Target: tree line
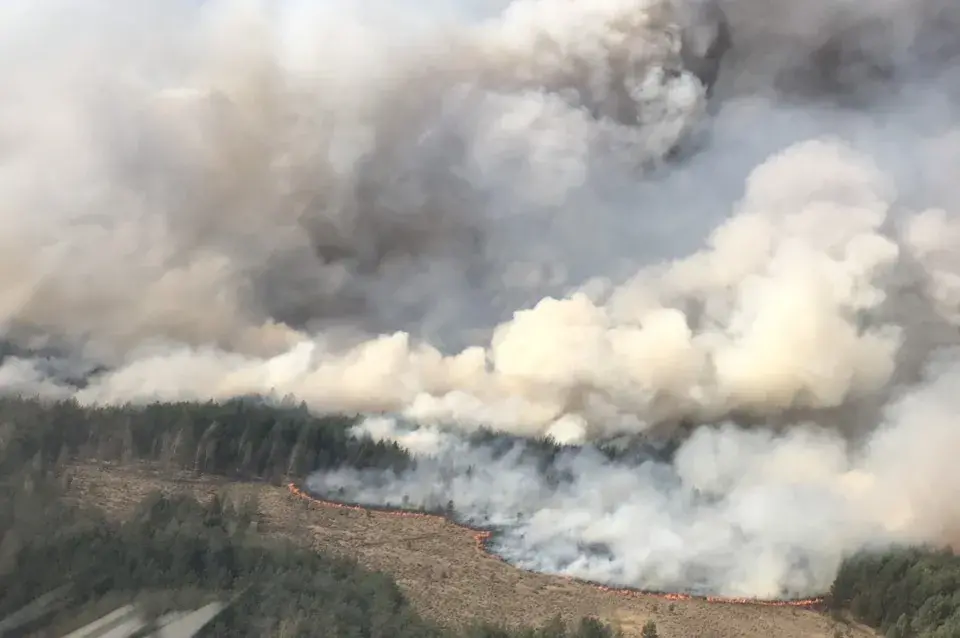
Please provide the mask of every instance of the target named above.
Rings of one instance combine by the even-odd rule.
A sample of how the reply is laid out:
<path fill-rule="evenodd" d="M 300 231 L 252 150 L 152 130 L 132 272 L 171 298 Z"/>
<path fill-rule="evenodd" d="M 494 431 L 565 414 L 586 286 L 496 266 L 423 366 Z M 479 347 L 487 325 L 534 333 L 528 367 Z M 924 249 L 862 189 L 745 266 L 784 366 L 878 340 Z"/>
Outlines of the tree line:
<path fill-rule="evenodd" d="M 316 418 L 301 406 L 271 406 L 256 400 L 100 408 L 84 407 L 72 402 L 46 403 L 22 399 L 1 399 L 0 404 L 0 619 L 69 581 L 72 599 L 68 611 L 44 622 L 68 623 L 71 615 L 105 597 L 134 596 L 136 592 L 154 592 L 149 601 L 155 615 L 205 596 L 236 601 L 199 634 L 219 637 L 328 635 L 349 638 L 611 638 L 620 635 L 609 626 L 589 616 L 569 625 L 558 617 L 541 627 L 517 628 L 480 624 L 458 629 L 441 627 L 419 616 L 390 575 L 368 571 L 351 560 L 304 548 L 289 541 L 263 536 L 255 531 L 256 503 L 219 495 L 206 503 L 189 496 L 152 494 L 139 503 L 133 516 L 122 522 L 108 520 L 101 512 L 66 502 L 57 465 L 74 458 L 123 461 L 150 460 L 175 468 L 250 478 L 276 478 L 339 465 L 401 469 L 410 461 L 397 445 L 355 439 L 348 434 L 354 418 Z"/>
<path fill-rule="evenodd" d="M 27 467 L 40 474 L 71 459 L 93 459 L 123 462 L 150 461 L 166 467 L 246 479 L 281 480 L 339 466 L 403 470 L 414 462 L 400 446 L 351 436 L 350 429 L 359 419 L 354 416 L 317 416 L 292 401 L 277 405 L 253 398 L 216 403 L 185 402 L 132 406 L 88 407 L 72 401 L 46 402 L 23 398 L 0 398 L 0 477 Z M 845 560 L 830 591 L 830 605 L 895 638 L 960 636 L 960 559 L 951 552 L 924 548 L 895 548 L 880 552 L 861 553 Z M 536 456 L 547 471 L 563 448 L 551 441 L 525 441 L 525 453 Z M 473 434 L 474 442 L 503 447 L 504 453 L 518 441 L 483 431 Z M 625 451 L 612 449 L 601 451 L 613 460 Z M 648 450 L 628 450 L 629 454 L 651 455 Z M 0 543 L 0 572 L 6 554 Z"/>
<path fill-rule="evenodd" d="M 0 499 L 2 544 L 6 555 L 0 570 L 0 619 L 69 581 L 73 598 L 67 609 L 45 622 L 63 627 L 79 610 L 106 596 L 162 591 L 166 596 L 152 596 L 150 611 L 157 616 L 184 603 L 194 605 L 205 596 L 234 600 L 231 605 L 199 634 L 208 637 L 312 636 L 325 635 L 352 638 L 612 638 L 617 633 L 595 619 L 585 618 L 570 627 L 558 618 L 540 628 L 509 629 L 486 624 L 460 629 L 443 628 L 419 616 L 390 576 L 365 570 L 354 561 L 305 549 L 290 542 L 258 536 L 250 525 L 257 509 L 248 502 L 233 502 L 219 495 L 205 503 L 188 496 L 148 495 L 137 507 L 134 516 L 119 524 L 97 514 L 64 504 L 57 496 L 56 485 L 30 469 L 18 478 L 29 478 L 22 488 L 12 489 L 10 474 Z"/>
<path fill-rule="evenodd" d="M 311 471 L 349 465 L 354 467 L 402 470 L 411 459 L 397 444 L 353 437 L 349 431 L 358 418 L 346 416 L 314 416 L 302 405 L 272 405 L 258 399 L 239 399 L 221 403 L 159 403 L 143 406 L 88 407 L 72 401 L 46 402 L 21 398 L 4 398 L 0 400 L 0 444 L 11 450 L 7 458 L 28 458 L 42 464 L 61 464 L 71 459 L 95 459 L 107 461 L 155 461 L 167 467 L 233 477 L 278 480 L 285 476 L 302 476 Z"/>
<path fill-rule="evenodd" d="M 912 547 L 898 547 L 879 552 L 862 552 L 844 561 L 832 586 L 828 601 L 833 610 L 848 610 L 856 619 L 882 631 L 888 638 L 960 638 L 960 557 L 946 549 Z"/>

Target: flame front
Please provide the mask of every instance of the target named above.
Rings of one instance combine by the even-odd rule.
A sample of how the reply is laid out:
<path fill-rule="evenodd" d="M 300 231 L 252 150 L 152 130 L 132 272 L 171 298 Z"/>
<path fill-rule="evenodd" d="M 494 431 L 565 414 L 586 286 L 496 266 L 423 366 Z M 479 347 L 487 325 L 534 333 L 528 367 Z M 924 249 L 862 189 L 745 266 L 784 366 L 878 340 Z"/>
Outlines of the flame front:
<path fill-rule="evenodd" d="M 634 598 L 647 597 L 654 597 L 669 601 L 702 600 L 713 603 L 758 605 L 765 606 L 778 606 L 813 609 L 820 608 L 824 601 L 823 597 L 789 600 L 769 600 L 750 598 L 711 596 L 699 596 L 683 593 L 668 593 L 647 591 L 635 589 L 611 587 L 567 576 L 557 576 L 568 581 L 589 585 L 601 591 Z M 482 553 L 484 557 L 506 562 L 503 558 L 489 551 L 487 546 L 493 534 L 490 530 L 479 530 L 451 520 L 444 516 L 422 512 L 415 512 L 383 508 L 372 508 L 317 498 L 305 492 L 291 482 L 287 487 L 293 495 L 307 502 L 325 507 L 361 511 L 375 511 L 388 515 L 401 517 L 444 520 L 469 531 L 473 536 L 477 550 Z"/>

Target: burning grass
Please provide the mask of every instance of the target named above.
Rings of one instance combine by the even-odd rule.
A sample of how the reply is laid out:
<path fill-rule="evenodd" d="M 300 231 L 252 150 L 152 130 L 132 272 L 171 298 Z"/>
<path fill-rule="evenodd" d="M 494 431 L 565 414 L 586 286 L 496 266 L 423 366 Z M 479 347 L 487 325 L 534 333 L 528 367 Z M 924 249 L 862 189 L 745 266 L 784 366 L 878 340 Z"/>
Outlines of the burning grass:
<path fill-rule="evenodd" d="M 838 621 L 812 608 L 782 605 L 737 604 L 683 597 L 674 599 L 635 592 L 626 593 L 564 578 L 521 570 L 478 550 L 476 533 L 441 517 L 410 512 L 400 516 L 361 507 L 330 507 L 305 499 L 292 497 L 289 487 L 259 483 L 230 481 L 221 477 L 168 470 L 153 464 L 122 465 L 85 463 L 71 466 L 70 497 L 101 509 L 118 518 L 131 515 L 138 501 L 151 492 L 173 493 L 186 492 L 202 499 L 225 493 L 240 498 L 257 499 L 259 532 L 268 536 L 281 536 L 307 546 L 351 557 L 367 568 L 391 574 L 420 614 L 449 626 L 465 624 L 473 620 L 536 626 L 558 614 L 569 620 L 590 614 L 619 627 L 626 637 L 640 636 L 645 621 L 654 620 L 662 637 L 696 636 L 706 638 L 832 638 L 838 635 L 860 638 L 875 635 L 864 627 Z"/>
<path fill-rule="evenodd" d="M 654 597 L 669 601 L 701 600 L 710 603 L 766 606 L 771 607 L 790 607 L 817 610 L 823 609 L 824 596 L 801 599 L 779 600 L 769 600 L 754 598 L 714 596 L 699 596 L 687 593 L 650 591 L 632 588 L 613 587 L 567 576 L 555 576 L 570 582 L 582 583 L 593 587 L 600 591 L 626 597 Z M 477 551 L 485 556 L 506 563 L 504 559 L 488 548 L 495 531 L 480 529 L 468 526 L 442 515 L 425 512 L 418 512 L 378 506 L 374 507 L 325 499 L 309 494 L 292 482 L 287 485 L 288 489 L 294 496 L 323 507 L 334 508 L 357 511 L 377 511 L 391 516 L 412 518 L 445 520 L 467 531 L 473 535 Z"/>

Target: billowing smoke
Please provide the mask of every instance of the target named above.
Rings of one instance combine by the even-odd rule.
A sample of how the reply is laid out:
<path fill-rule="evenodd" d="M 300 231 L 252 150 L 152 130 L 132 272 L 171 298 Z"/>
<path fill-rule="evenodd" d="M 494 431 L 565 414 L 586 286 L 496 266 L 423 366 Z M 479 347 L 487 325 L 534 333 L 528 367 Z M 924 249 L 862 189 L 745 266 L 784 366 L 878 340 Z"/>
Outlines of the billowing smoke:
<path fill-rule="evenodd" d="M 312 476 L 306 485 L 314 493 L 344 501 L 452 512 L 461 522 L 497 530 L 491 549 L 513 564 L 530 569 L 647 590 L 766 598 L 794 598 L 827 592 L 842 558 L 855 550 L 891 543 L 919 543 L 958 539 L 960 516 L 950 500 L 960 484 L 952 453 L 960 441 L 953 417 L 960 405 L 953 389 L 960 380 L 960 368 L 952 361 L 936 371 L 930 382 L 887 407 L 882 424 L 863 446 L 852 446 L 838 433 L 811 422 L 799 422 L 781 434 L 726 423 L 699 427 L 675 451 L 652 447 L 603 453 L 593 446 L 562 448 L 558 454 L 545 454 L 542 446 L 521 442 L 478 442 L 453 432 L 407 425 L 394 419 L 374 416 L 357 427 L 357 434 L 396 441 L 415 454 L 417 465 L 401 474 L 344 469 Z"/>
<path fill-rule="evenodd" d="M 6 346 L 0 376 L 5 391 L 107 403 L 290 394 L 317 410 L 391 415 L 364 423 L 364 433 L 401 440 L 423 455 L 412 474 L 396 477 L 341 473 L 312 477 L 312 486 L 370 502 L 453 507 L 468 520 L 501 526 L 498 551 L 523 566 L 633 585 L 768 596 L 821 590 L 846 552 L 892 541 L 955 542 L 960 511 L 946 499 L 960 478 L 950 461 L 960 295 L 960 224 L 955 209 L 960 139 L 955 78 L 960 12 L 944 0 L 884 0 L 881 10 L 840 1 L 634 0 L 397 1 L 86 3 L 9 1 L 0 10 L 0 326 Z M 549 437 L 568 446 L 549 469 L 522 450 L 493 449 L 468 435 L 482 428 L 521 437 Z M 679 446 L 674 453 L 609 458 L 589 444 Z"/>

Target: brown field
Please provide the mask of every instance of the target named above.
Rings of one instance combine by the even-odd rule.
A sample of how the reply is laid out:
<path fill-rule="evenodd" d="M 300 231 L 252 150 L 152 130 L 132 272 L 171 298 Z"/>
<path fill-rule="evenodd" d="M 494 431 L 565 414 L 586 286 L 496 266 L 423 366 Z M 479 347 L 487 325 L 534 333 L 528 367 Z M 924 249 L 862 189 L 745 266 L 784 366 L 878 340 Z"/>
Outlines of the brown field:
<path fill-rule="evenodd" d="M 260 510 L 259 531 L 288 538 L 301 544 L 352 557 L 366 567 L 390 573 L 422 615 L 451 626 L 477 619 L 499 622 L 535 624 L 558 614 L 571 619 L 593 614 L 620 627 L 626 636 L 639 636 L 642 625 L 652 618 L 664 638 L 800 638 L 875 635 L 863 626 L 840 622 L 820 613 L 805 609 L 717 603 L 695 600 L 669 602 L 653 596 L 629 597 L 557 577 L 524 572 L 478 551 L 472 532 L 442 519 L 399 517 L 387 513 L 331 508 L 297 499 L 286 488 L 262 483 L 234 483 L 218 477 L 171 474 L 146 466 L 87 465 L 71 466 L 70 497 L 101 508 L 118 517 L 125 516 L 142 497 L 154 490 L 166 492 L 186 491 L 201 496 L 227 491 L 233 497 L 256 496 Z"/>

